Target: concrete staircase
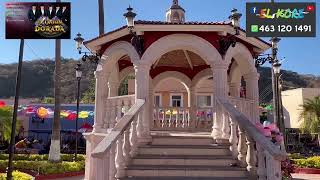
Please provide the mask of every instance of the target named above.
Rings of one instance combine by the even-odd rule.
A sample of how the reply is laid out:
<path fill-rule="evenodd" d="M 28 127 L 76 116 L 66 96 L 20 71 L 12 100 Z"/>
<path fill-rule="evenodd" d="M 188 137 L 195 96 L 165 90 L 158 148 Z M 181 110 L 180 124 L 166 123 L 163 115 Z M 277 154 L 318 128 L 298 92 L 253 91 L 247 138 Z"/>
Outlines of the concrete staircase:
<path fill-rule="evenodd" d="M 160 134 L 154 134 L 152 143 L 148 145 L 144 145 L 139 147 L 137 155 L 132 160 L 130 164 L 126 169 L 127 177 L 122 179 L 129 180 L 210 180 L 236 180 L 248 179 L 246 168 L 236 167 L 237 161 L 232 158 L 231 153 L 227 144 L 214 144 L 213 140 L 209 136 L 209 134 L 195 135 L 182 133 L 171 136 Z"/>

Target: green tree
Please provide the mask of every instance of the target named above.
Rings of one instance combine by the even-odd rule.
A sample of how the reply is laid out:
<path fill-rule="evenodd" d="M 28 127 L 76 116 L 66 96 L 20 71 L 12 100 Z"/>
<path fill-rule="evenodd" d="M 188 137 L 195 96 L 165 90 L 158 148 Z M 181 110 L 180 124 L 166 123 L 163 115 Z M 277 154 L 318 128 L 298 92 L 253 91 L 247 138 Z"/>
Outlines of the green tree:
<path fill-rule="evenodd" d="M 95 79 L 92 79 L 90 82 L 90 84 L 88 90 L 86 90 L 83 94 L 83 98 L 82 96 L 81 102 L 87 104 L 93 104 L 95 101 Z"/>
<path fill-rule="evenodd" d="M 5 106 L 5 107 L 0 108 L 0 131 L 2 136 L 2 140 L 9 142 L 10 142 L 11 134 L 12 117 L 13 113 L 13 108 L 9 106 Z M 16 127 L 20 127 L 21 124 L 19 120 L 18 119 Z M 19 129 L 20 128 L 16 128 L 16 134 L 18 133 Z"/>
<path fill-rule="evenodd" d="M 301 104 L 302 110 L 302 111 L 300 115 L 301 119 L 303 118 L 304 120 L 301 126 L 303 132 L 315 133 L 319 133 L 320 119 L 320 96 L 318 96 L 313 99 L 307 99 L 305 103 L 302 106 Z"/>

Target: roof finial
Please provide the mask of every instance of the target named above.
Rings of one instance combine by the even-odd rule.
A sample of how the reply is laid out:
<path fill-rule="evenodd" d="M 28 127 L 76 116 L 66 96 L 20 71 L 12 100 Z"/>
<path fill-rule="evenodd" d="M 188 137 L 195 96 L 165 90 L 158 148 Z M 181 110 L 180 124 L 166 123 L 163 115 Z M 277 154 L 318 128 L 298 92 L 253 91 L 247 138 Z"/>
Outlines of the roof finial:
<path fill-rule="evenodd" d="M 177 0 L 173 0 L 170 9 L 167 10 L 166 17 L 166 21 L 168 22 L 177 23 L 181 23 L 185 22 L 185 10 L 180 6 L 179 5 L 179 1 Z"/>

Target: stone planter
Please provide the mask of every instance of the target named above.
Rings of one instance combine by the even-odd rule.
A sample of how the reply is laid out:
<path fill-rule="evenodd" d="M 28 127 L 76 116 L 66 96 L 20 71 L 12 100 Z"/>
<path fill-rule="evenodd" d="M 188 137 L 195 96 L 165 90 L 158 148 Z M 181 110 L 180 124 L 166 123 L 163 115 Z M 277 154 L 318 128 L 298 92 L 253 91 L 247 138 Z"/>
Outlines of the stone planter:
<path fill-rule="evenodd" d="M 316 168 L 301 168 L 295 167 L 294 173 L 295 171 L 295 173 L 310 174 L 320 174 L 320 169 Z"/>

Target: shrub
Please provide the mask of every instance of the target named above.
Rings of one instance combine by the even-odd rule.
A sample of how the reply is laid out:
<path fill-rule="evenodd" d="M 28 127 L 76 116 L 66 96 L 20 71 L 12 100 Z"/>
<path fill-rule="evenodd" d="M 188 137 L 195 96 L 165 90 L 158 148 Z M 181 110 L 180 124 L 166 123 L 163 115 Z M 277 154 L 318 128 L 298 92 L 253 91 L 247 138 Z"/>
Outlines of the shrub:
<path fill-rule="evenodd" d="M 295 166 L 302 168 L 320 168 L 320 156 L 313 156 L 315 157 L 311 157 L 306 159 L 295 159 L 293 160 L 295 164 Z"/>
<path fill-rule="evenodd" d="M 19 161 L 23 160 L 28 161 L 44 161 L 48 160 L 48 155 L 38 155 L 30 154 L 32 155 L 24 154 L 15 154 L 14 157 L 14 161 Z M 74 159 L 74 155 L 72 154 L 61 154 L 61 160 L 64 161 L 72 162 Z M 9 156 L 8 154 L 0 154 L 0 160 L 8 160 Z M 85 155 L 78 154 L 80 155 L 77 156 L 77 160 L 81 161 L 85 160 Z"/>
<path fill-rule="evenodd" d="M 52 163 L 47 161 L 29 161 L 22 160 L 18 161 L 14 161 L 12 166 L 16 169 L 21 170 L 26 170 L 35 172 L 39 172 L 41 174 L 58 174 L 68 172 L 76 172 L 84 170 L 85 166 L 85 161 L 69 162 Z M 8 161 L 6 160 L 0 160 L 0 169 L 5 169 L 7 166 Z"/>
<path fill-rule="evenodd" d="M 12 176 L 13 174 L 13 180 L 31 180 L 33 179 L 32 176 L 29 175 L 18 171 L 13 171 Z M 0 180 L 6 180 L 6 176 L 7 178 L 6 174 L 2 173 L 4 174 L 0 174 Z"/>
<path fill-rule="evenodd" d="M 299 153 L 294 153 L 292 154 L 288 154 L 289 159 L 305 159 L 305 156 L 304 156 Z"/>

